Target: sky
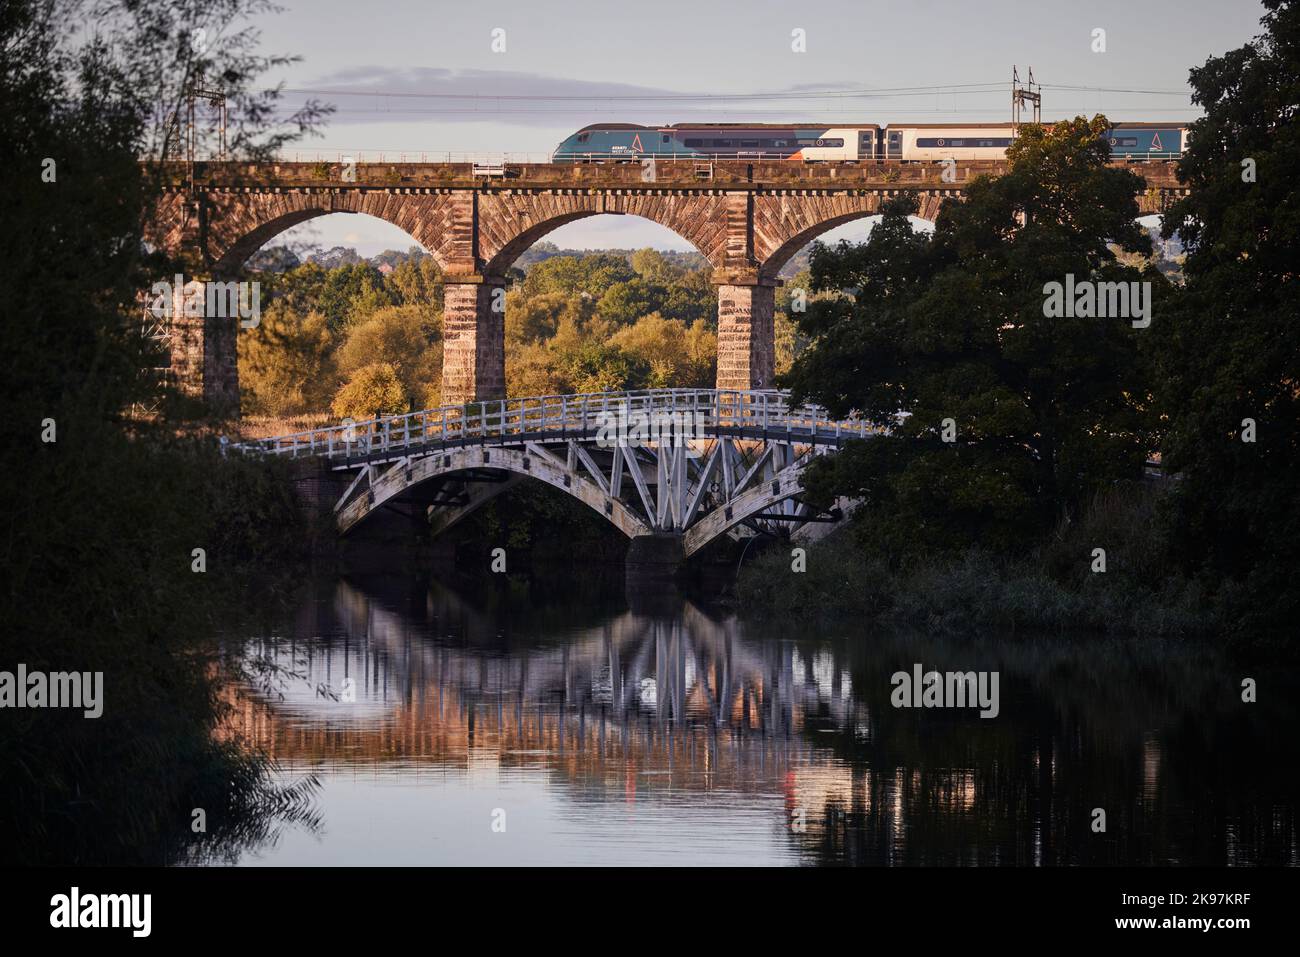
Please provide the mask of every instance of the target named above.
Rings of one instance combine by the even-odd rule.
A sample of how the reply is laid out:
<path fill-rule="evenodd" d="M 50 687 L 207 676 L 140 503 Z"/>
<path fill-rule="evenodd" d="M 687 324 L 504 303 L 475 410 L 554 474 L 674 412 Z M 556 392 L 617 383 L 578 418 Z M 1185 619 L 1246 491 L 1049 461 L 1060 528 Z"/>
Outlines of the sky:
<path fill-rule="evenodd" d="M 267 77 L 284 83 L 287 112 L 310 96 L 338 107 L 320 136 L 285 150 L 285 159 L 396 159 L 496 157 L 542 160 L 567 135 L 589 122 L 627 121 L 655 125 L 693 119 L 880 123 L 1009 120 L 1011 66 L 1043 83 L 1043 119 L 1103 112 L 1115 120 L 1191 120 L 1200 114 L 1189 98 L 1188 69 L 1258 36 L 1263 7 L 1252 0 L 894 0 L 646 0 L 422 0 L 278 0 L 283 12 L 257 18 L 264 53 L 297 54 L 302 60 Z M 692 248 L 669 230 L 635 217 L 599 216 L 560 227 L 545 238 L 563 247 Z M 308 222 L 271 241 L 355 246 L 364 256 L 414 244 L 406 233 L 369 216 L 335 214 Z M 868 226 L 856 222 L 822 237 L 861 239 Z"/>

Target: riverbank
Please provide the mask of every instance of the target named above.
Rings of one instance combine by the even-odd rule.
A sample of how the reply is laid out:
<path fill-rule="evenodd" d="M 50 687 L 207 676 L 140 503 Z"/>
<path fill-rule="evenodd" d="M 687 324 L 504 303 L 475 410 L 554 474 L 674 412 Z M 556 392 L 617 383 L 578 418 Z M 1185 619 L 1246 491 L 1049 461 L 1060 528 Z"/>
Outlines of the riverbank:
<path fill-rule="evenodd" d="M 1236 644 L 1270 644 L 1266 636 L 1241 634 L 1234 629 L 1229 606 L 1209 599 L 1201 583 L 1182 574 L 1172 563 L 1162 533 L 1160 489 L 1121 485 L 1097 499 L 1077 523 L 1057 528 L 1049 538 L 1013 556 L 979 548 L 899 562 L 869 550 L 849 526 L 806 548 L 801 572 L 788 546 L 769 546 L 745 565 L 737 579 L 735 601 L 746 614 L 805 620 L 834 615 L 856 615 L 886 625 L 916 627 L 942 632 L 963 632 L 990 628 L 1064 633 L 1087 632 L 1183 638 L 1229 635 Z M 857 521 L 869 521 L 869 514 L 859 513 Z"/>
<path fill-rule="evenodd" d="M 227 707 L 218 691 L 238 662 L 216 642 L 214 623 L 228 620 L 230 607 L 256 617 L 259 604 L 287 601 L 302 542 L 301 519 L 281 463 L 222 456 L 216 441 L 153 432 L 130 435 L 115 425 L 68 421 L 57 442 L 26 451 L 27 498 L 6 517 L 8 583 L 0 607 L 6 625 L 5 664 L 43 673 L 75 672 L 102 676 L 102 714 L 84 718 L 81 708 L 0 708 L 0 764 L 6 779 L 0 802 L 5 859 L 30 864 L 161 864 L 202 858 L 207 847 L 229 846 L 270 816 L 300 811 L 308 786 L 286 788 L 274 782 L 266 757 L 213 735 Z"/>

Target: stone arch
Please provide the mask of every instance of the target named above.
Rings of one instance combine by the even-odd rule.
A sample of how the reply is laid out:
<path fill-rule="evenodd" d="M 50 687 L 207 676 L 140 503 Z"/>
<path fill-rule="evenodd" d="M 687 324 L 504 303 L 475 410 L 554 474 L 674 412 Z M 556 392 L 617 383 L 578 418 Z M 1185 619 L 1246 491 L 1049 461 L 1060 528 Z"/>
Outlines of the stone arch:
<path fill-rule="evenodd" d="M 594 193 L 578 189 L 510 191 L 479 194 L 478 201 L 478 252 L 485 274 L 499 276 L 533 244 L 553 230 L 583 218 L 605 214 L 640 216 L 672 231 L 698 249 L 714 268 L 726 268 L 730 255 L 728 210 L 736 204 L 736 196 L 719 190 L 706 193 L 681 190 L 628 190 Z"/>
<path fill-rule="evenodd" d="M 1138 194 L 1137 198 L 1140 217 L 1155 215 L 1163 216 L 1169 207 L 1190 194 L 1191 190 L 1184 186 L 1149 186 Z"/>
<path fill-rule="evenodd" d="M 474 271 L 467 249 L 460 249 L 467 229 L 457 227 L 467 219 L 460 208 L 467 204 L 449 192 L 412 194 L 389 190 L 357 190 L 305 189 L 247 192 L 231 189 L 206 194 L 197 208 L 181 193 L 170 193 L 160 202 L 147 235 L 156 244 L 173 250 L 197 237 L 204 259 L 218 276 L 235 273 L 245 260 L 274 236 L 305 221 L 333 213 L 361 213 L 381 219 L 404 231 L 432 255 L 444 271 L 457 267 Z"/>
<path fill-rule="evenodd" d="M 216 194 L 211 197 L 219 226 L 208 233 L 208 255 L 217 273 L 233 271 L 268 240 L 294 225 L 331 213 L 361 213 L 386 221 L 402 230 L 429 252 L 444 270 L 448 267 L 447 245 L 454 231 L 454 205 L 447 194 L 407 195 L 368 190 L 336 193 L 297 192 L 244 195 L 236 194 Z"/>
<path fill-rule="evenodd" d="M 789 195 L 773 194 L 754 197 L 754 254 L 759 263 L 759 277 L 766 281 L 775 281 L 780 271 L 799 250 L 827 231 L 854 221 L 879 214 L 886 199 L 903 191 L 838 192 L 821 191 L 813 195 Z M 916 217 L 933 223 L 947 194 L 919 192 Z"/>

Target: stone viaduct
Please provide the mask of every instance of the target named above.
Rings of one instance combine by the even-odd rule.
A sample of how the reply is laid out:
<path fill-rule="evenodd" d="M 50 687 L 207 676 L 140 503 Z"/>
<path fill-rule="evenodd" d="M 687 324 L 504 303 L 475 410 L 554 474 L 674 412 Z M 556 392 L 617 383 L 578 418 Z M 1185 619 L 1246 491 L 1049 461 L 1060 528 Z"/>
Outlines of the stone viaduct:
<path fill-rule="evenodd" d="M 341 212 L 369 214 L 400 227 L 433 256 L 445 274 L 443 401 L 448 405 L 504 396 L 504 293 L 507 271 L 518 256 L 552 230 L 579 219 L 602 214 L 637 215 L 660 224 L 692 243 L 707 258 L 718 293 L 718 389 L 771 388 L 774 372 L 774 296 L 780 270 L 798 250 L 828 229 L 877 213 L 885 198 L 911 191 L 919 201 L 919 217 L 933 221 L 944 201 L 958 197 L 977 175 L 1000 175 L 1005 163 L 959 162 L 955 169 L 936 164 L 687 163 L 574 165 L 522 164 L 486 169 L 465 164 L 197 164 L 192 177 L 180 164 L 168 174 L 146 234 L 154 246 L 185 255 L 198 277 L 215 280 L 235 279 L 249 256 L 284 230 L 315 217 Z M 183 390 L 226 412 L 239 408 L 235 351 L 236 319 L 210 317 L 173 319 L 171 372 Z M 1178 183 L 1172 161 L 1132 164 L 1148 185 L 1138 202 L 1143 213 L 1157 213 L 1186 190 Z"/>

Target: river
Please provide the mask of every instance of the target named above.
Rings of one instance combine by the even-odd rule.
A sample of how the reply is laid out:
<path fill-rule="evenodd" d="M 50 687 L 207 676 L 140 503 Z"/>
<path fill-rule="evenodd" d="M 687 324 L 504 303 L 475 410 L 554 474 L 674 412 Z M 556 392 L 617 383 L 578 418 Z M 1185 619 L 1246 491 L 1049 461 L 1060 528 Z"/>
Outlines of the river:
<path fill-rule="evenodd" d="M 312 581 L 295 613 L 262 634 L 231 634 L 248 658 L 282 668 L 271 684 L 238 687 L 232 728 L 277 759 L 284 782 L 317 777 L 313 818 L 279 827 L 237 857 L 242 865 L 808 865 L 1297 864 L 1295 807 L 1300 788 L 1294 758 L 1296 672 L 1234 664 L 1213 649 L 1157 640 L 995 635 L 952 637 L 881 631 L 859 621 L 764 623 L 668 593 L 628 593 L 582 574 L 567 588 L 521 578 L 455 582 L 452 574 L 383 573 Z M 896 708 L 895 674 L 916 669 L 997 674 L 997 715 L 981 718 L 979 707 Z M 1255 679 L 1259 701 L 1242 702 L 1241 682 Z"/>

